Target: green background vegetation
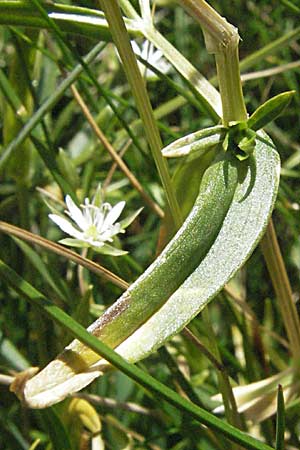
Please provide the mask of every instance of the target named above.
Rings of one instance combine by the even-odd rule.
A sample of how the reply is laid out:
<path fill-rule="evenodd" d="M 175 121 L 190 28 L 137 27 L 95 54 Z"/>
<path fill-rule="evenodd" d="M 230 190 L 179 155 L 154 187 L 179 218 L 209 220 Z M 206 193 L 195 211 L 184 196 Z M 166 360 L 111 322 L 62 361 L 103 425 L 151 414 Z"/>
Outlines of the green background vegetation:
<path fill-rule="evenodd" d="M 98 125 L 117 152 L 127 149 L 123 158 L 131 172 L 143 184 L 144 196 L 139 193 L 120 169 L 115 168 L 111 157 L 93 132 L 71 90 L 61 85 L 79 63 L 100 42 L 89 33 L 64 34 L 73 51 L 62 44 L 56 31 L 21 26 L 14 15 L 5 16 L 6 2 L 0 2 L 0 101 L 1 105 L 0 178 L 0 219 L 55 242 L 64 236 L 48 218 L 48 203 L 57 206 L 68 192 L 81 203 L 86 196 L 91 198 L 100 182 L 105 188 L 106 200 L 113 204 L 126 199 L 126 214 L 144 206 L 143 211 L 118 242 L 119 247 L 129 251 L 128 255 L 116 258 L 90 252 L 86 255 L 131 284 L 154 259 L 164 233 L 172 233 L 168 219 L 163 224 L 159 215 L 145 200 L 145 192 L 161 209 L 165 211 L 165 194 L 145 138 L 131 91 L 113 46 L 105 40 L 99 46 L 98 55 L 88 66 L 93 77 L 86 71 L 73 75 L 77 88 Z M 287 90 L 295 90 L 294 99 L 282 116 L 266 128 L 276 145 L 282 160 L 281 182 L 273 219 L 292 287 L 294 301 L 299 301 L 300 283 L 300 168 L 299 128 L 300 124 L 300 64 L 299 25 L 300 11 L 297 1 L 219 1 L 210 2 L 228 21 L 238 27 L 241 37 L 240 54 L 243 89 L 249 114 L 269 98 Z M 259 247 L 245 266 L 225 290 L 191 323 L 190 328 L 212 354 L 222 362 L 233 386 L 247 384 L 277 374 L 291 365 L 286 333 L 275 294 Z M 102 437 L 107 449 L 141 449 L 196 450 L 231 449 L 233 445 L 221 435 L 205 428 L 187 415 L 143 389 L 119 371 L 112 371 L 94 382 L 86 391 L 102 398 L 112 398 L 114 402 L 95 406 L 102 423 Z M 121 289 L 106 279 L 38 245 L 30 245 L 1 231 L 0 258 L 23 278 L 86 327 L 121 294 Z M 0 279 L 0 373 L 10 376 L 31 366 L 43 366 L 54 358 L 71 339 L 65 330 L 43 316 L 37 308 L 30 305 L 4 281 Z M 4 450 L 28 449 L 35 441 L 38 449 L 83 449 L 91 435 L 89 421 L 96 411 L 84 410 L 85 422 L 80 421 L 78 412 L 70 412 L 69 400 L 55 407 L 39 411 L 24 409 L 18 399 L 9 390 L 4 377 L 0 389 L 0 448 Z M 184 334 L 180 334 L 161 350 L 139 364 L 149 374 L 208 410 L 214 409 L 211 396 L 220 392 L 217 365 Z M 188 82 L 172 68 L 168 75 L 172 82 L 161 75 L 157 81 L 147 81 L 147 88 L 164 146 L 179 137 L 215 123 Z M 157 28 L 206 78 L 215 80 L 214 56 L 207 54 L 199 25 L 177 3 L 157 1 L 155 15 Z M 296 380 L 291 379 L 296 391 L 286 406 L 286 449 L 298 449 L 300 441 L 300 408 Z M 274 447 L 277 420 L 274 415 L 258 424 L 241 419 L 243 429 Z M 187 169 L 182 181 L 175 178 L 178 194 L 188 209 L 191 205 L 190 192 L 195 169 L 201 171 L 201 162 Z M 19 146 L 16 140 L 46 99 L 49 104 L 31 132 Z M 171 175 L 175 172 L 178 162 L 173 160 L 168 163 Z M 81 7 L 98 8 L 94 2 L 82 2 Z M 134 142 L 130 142 L 126 126 L 132 130 Z M 283 39 L 295 30 L 292 40 Z M 13 145 L 13 150 L 8 159 L 6 151 Z M 34 9 L 34 2 L 26 2 Z"/>

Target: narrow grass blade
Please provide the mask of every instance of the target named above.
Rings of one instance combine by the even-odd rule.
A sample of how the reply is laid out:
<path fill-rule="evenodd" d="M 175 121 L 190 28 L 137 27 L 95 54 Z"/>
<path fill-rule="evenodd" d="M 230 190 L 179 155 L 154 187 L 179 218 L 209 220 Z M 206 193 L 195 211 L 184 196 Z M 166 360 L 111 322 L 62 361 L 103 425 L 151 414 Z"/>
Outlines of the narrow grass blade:
<path fill-rule="evenodd" d="M 278 385 L 277 400 L 277 408 L 276 429 L 276 442 L 275 449 L 278 450 L 284 450 L 285 446 L 284 444 L 285 422 L 285 411 L 284 402 L 283 389 L 281 385 Z"/>
<path fill-rule="evenodd" d="M 111 40 L 111 36 L 103 13 L 93 9 L 70 5 L 44 3 L 44 7 L 49 17 L 65 32 L 82 35 L 90 39 L 103 40 Z M 3 0 L 0 3 L 0 24 L 5 25 L 16 25 L 44 28 L 48 28 L 49 24 L 39 13 L 36 8 L 27 1 L 15 1 L 11 2 Z M 135 35 L 141 35 L 133 20 L 126 20 L 126 24 L 130 32 Z"/>
<path fill-rule="evenodd" d="M 49 408 L 45 410 L 37 412 L 37 414 L 43 425 L 44 430 L 48 433 L 50 440 L 53 449 L 58 449 L 63 447 L 64 450 L 74 450 L 76 449 L 72 446 L 70 437 L 61 419 L 55 410 L 55 408 Z"/>
<path fill-rule="evenodd" d="M 214 430 L 229 438 L 231 441 L 239 443 L 249 450 L 275 450 L 269 446 L 246 434 L 216 417 L 182 397 L 137 367 L 126 362 L 123 358 L 92 335 L 59 308 L 54 305 L 32 286 L 28 283 L 4 263 L 0 260 L 0 272 L 3 279 L 24 298 L 39 307 L 43 313 L 47 314 L 50 318 L 67 330 L 75 337 L 83 342 L 100 355 L 135 381 L 145 388 L 149 390 L 160 399 L 164 399 L 190 416 Z"/>
<path fill-rule="evenodd" d="M 24 141 L 31 133 L 41 120 L 55 105 L 59 101 L 66 91 L 70 86 L 79 76 L 83 72 L 83 67 L 79 64 L 70 74 L 60 85 L 56 90 L 39 108 L 31 117 L 26 123 L 18 134 L 15 139 L 13 139 L 3 151 L 0 158 L 0 170 L 1 170 L 10 156 L 18 146 L 22 144 Z M 94 60 L 99 53 L 103 47 L 103 43 L 101 42 L 92 49 L 90 53 L 86 56 L 85 61 L 88 64 Z"/>

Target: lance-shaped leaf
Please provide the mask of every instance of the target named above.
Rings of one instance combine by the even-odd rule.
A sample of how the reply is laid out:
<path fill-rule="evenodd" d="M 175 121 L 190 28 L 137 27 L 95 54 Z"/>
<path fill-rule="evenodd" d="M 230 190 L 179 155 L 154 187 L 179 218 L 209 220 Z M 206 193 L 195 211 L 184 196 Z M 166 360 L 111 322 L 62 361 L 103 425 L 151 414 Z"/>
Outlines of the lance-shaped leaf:
<path fill-rule="evenodd" d="M 263 128 L 269 123 L 278 117 L 286 109 L 295 93 L 295 91 L 289 91 L 279 94 L 268 100 L 262 105 L 258 107 L 256 111 L 252 114 L 248 120 L 248 127 L 255 131 Z"/>
<path fill-rule="evenodd" d="M 245 173 L 240 172 L 240 177 L 233 200 L 224 221 L 221 229 L 211 248 L 198 267 L 160 309 L 160 310 L 123 343 L 118 347 L 117 351 L 128 360 L 133 362 L 145 357 L 163 344 L 172 336 L 177 333 L 199 313 L 216 295 L 231 278 L 250 256 L 263 234 L 275 202 L 278 187 L 280 166 L 279 157 L 267 135 L 263 134 L 263 142 L 258 137 L 254 155 L 249 158 L 249 164 L 244 165 Z"/>
<path fill-rule="evenodd" d="M 182 329 L 220 290 L 249 257 L 259 240 L 266 226 L 274 204 L 278 187 L 280 163 L 278 155 L 268 137 L 260 133 L 254 153 L 246 161 L 240 162 L 227 151 L 226 155 L 212 165 L 204 175 L 201 189 L 194 208 L 183 226 L 159 257 L 110 309 L 90 327 L 89 331 L 114 348 L 129 361 L 133 362 L 145 357 Z M 60 356 L 33 378 L 26 383 L 24 394 L 25 400 L 30 407 L 45 407 L 62 399 L 70 393 L 81 389 L 102 373 L 105 363 L 102 359 L 98 364 L 99 356 L 75 339 Z"/>
<path fill-rule="evenodd" d="M 163 156 L 168 158 L 177 157 L 186 157 L 186 161 L 191 161 L 204 155 L 218 144 L 224 140 L 226 132 L 226 128 L 222 126 L 213 126 L 215 127 L 206 128 L 190 134 L 179 139 L 165 147 L 162 151 Z"/>

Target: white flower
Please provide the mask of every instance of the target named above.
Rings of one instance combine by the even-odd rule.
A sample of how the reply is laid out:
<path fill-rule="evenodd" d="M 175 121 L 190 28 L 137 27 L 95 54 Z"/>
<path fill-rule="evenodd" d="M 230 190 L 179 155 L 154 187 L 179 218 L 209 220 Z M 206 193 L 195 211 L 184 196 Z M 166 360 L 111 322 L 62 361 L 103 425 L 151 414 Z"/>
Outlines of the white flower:
<path fill-rule="evenodd" d="M 135 54 L 145 60 L 154 67 L 161 72 L 165 74 L 170 70 L 171 66 L 164 58 L 161 50 L 155 50 L 153 44 L 146 40 L 142 43 L 141 49 L 135 41 L 131 41 L 132 48 Z M 145 67 L 142 63 L 138 61 L 138 65 L 143 76 L 145 76 L 149 81 L 158 79 L 158 76 L 151 70 Z"/>
<path fill-rule="evenodd" d="M 69 246 L 80 247 L 90 247 L 99 252 L 104 254 L 108 254 L 116 256 L 127 253 L 108 244 L 105 242 L 113 242 L 113 238 L 119 233 L 124 233 L 126 228 L 135 218 L 139 214 L 140 210 L 137 211 L 129 217 L 119 222 L 116 222 L 123 210 L 125 205 L 125 201 L 121 201 L 112 207 L 109 203 L 101 201 L 101 194 L 99 188 L 91 203 L 88 198 L 85 198 L 84 203 L 80 208 L 76 205 L 68 194 L 65 199 L 67 209 L 65 212 L 68 218 L 58 214 L 49 214 L 49 218 L 65 232 L 73 238 L 63 239 L 59 242 Z"/>

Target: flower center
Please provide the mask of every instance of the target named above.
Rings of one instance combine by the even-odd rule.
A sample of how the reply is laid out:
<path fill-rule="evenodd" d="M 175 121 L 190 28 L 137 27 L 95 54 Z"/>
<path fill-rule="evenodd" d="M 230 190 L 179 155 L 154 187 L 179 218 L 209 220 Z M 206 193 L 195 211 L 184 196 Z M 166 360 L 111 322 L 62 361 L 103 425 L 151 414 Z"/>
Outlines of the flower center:
<path fill-rule="evenodd" d="M 98 236 L 99 234 L 97 228 L 94 224 L 93 224 L 88 227 L 89 228 L 85 231 L 84 235 L 85 233 L 86 238 L 91 238 L 95 240 L 100 236 Z"/>

